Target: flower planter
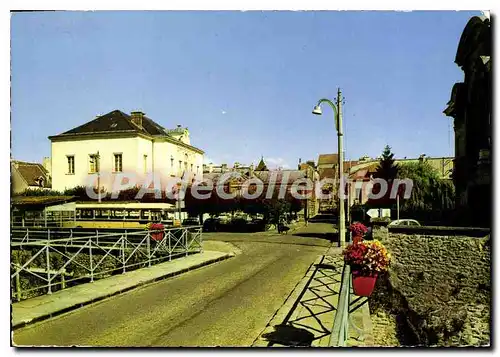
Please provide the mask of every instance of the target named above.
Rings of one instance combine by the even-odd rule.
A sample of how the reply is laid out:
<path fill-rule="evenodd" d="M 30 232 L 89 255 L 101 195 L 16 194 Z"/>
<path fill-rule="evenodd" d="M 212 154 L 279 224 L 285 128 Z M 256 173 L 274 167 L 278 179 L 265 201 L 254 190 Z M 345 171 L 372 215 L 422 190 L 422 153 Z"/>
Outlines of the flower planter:
<path fill-rule="evenodd" d="M 375 271 L 372 276 L 363 276 L 360 271 L 356 270 L 352 270 L 352 283 L 354 294 L 358 296 L 369 297 L 373 292 L 378 275 Z"/>
<path fill-rule="evenodd" d="M 161 241 L 164 237 L 164 232 L 152 232 L 151 234 L 151 238 L 155 241 Z"/>

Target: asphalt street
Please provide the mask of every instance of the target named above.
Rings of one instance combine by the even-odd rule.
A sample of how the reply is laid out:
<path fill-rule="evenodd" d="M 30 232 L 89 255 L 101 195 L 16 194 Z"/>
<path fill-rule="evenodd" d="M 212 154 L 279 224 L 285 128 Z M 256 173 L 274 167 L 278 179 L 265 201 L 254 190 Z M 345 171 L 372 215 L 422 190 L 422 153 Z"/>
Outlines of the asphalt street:
<path fill-rule="evenodd" d="M 330 242 L 319 234 L 316 238 L 314 232 L 328 231 L 332 225 L 317 223 L 305 230 L 307 234 L 282 236 L 272 235 L 216 233 L 206 234 L 205 239 L 230 242 L 242 251 L 236 257 L 166 280 L 155 283 L 77 310 L 55 318 L 14 331 L 14 344 L 19 345 L 80 346 L 134 346 L 138 347 L 157 346 L 185 347 L 208 346 L 250 346 L 259 335 L 318 256 L 324 254 Z"/>

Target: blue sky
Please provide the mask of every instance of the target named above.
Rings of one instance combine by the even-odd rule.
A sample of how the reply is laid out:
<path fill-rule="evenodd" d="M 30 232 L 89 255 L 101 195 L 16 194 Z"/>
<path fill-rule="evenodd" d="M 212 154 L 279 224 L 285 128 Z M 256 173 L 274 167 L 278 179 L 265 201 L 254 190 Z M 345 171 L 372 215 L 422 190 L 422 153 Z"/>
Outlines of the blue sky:
<path fill-rule="evenodd" d="M 11 97 L 12 155 L 15 159 L 41 162 L 42 158 L 50 155 L 49 135 L 58 134 L 91 120 L 97 115 L 117 109 L 127 112 L 139 109 L 166 128 L 181 124 L 189 128 L 193 145 L 205 150 L 207 159 L 219 163 L 257 163 L 262 154 L 274 166 L 295 167 L 299 158 L 316 160 L 319 153 L 337 152 L 336 133 L 331 110 L 325 106 L 321 117 L 311 115 L 312 108 L 320 97 L 334 98 L 340 86 L 345 97 L 344 122 L 346 158 L 356 159 L 363 155 L 378 156 L 388 143 L 397 157 L 415 157 L 423 153 L 429 156 L 454 155 L 452 120 L 442 114 L 454 83 L 463 79 L 463 74 L 454 62 L 458 41 L 469 18 L 480 12 L 131 12 L 102 12 L 14 13 L 11 19 Z"/>

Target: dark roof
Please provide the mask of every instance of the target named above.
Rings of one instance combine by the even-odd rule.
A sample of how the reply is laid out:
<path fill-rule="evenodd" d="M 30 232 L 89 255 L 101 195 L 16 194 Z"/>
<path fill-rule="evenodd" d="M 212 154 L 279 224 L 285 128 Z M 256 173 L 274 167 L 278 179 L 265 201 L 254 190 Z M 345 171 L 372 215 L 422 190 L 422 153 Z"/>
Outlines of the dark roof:
<path fill-rule="evenodd" d="M 43 187 L 50 187 L 47 170 L 43 166 L 42 164 L 37 163 L 33 163 L 18 161 L 12 161 L 12 164 L 29 186 L 40 186 L 39 179 L 42 178 L 44 183 Z"/>
<path fill-rule="evenodd" d="M 48 206 L 66 203 L 76 199 L 72 196 L 13 196 L 11 200 L 12 205 L 15 206 L 31 207 L 34 206 Z"/>
<path fill-rule="evenodd" d="M 337 164 L 338 162 L 338 154 L 320 154 L 318 160 L 318 167 L 319 165 L 330 164 Z"/>
<path fill-rule="evenodd" d="M 133 123 L 131 116 L 119 110 L 115 110 L 106 114 L 99 116 L 93 120 L 86 123 L 63 133 L 60 135 L 67 135 L 109 132 L 134 132 L 152 135 L 167 135 L 165 128 L 155 122 L 146 116 L 143 116 L 142 127 L 140 127 Z"/>
<path fill-rule="evenodd" d="M 158 137 L 177 142 L 181 145 L 198 151 L 203 154 L 203 151 L 191 145 L 182 142 L 172 135 L 186 128 L 179 128 L 171 130 L 166 129 L 162 126 L 146 116 L 142 116 L 142 126 L 139 126 L 134 123 L 131 116 L 119 110 L 115 110 L 106 114 L 99 116 L 91 121 L 58 135 L 48 137 L 51 140 L 56 138 L 61 139 L 80 135 L 99 134 L 122 134 L 126 133 L 131 134 L 141 134 Z"/>

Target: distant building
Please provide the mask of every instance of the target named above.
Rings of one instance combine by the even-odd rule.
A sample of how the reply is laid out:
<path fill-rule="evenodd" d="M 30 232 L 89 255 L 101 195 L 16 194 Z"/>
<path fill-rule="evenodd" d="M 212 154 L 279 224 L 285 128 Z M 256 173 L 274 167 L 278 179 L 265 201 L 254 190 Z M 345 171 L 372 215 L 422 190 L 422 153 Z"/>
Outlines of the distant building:
<path fill-rule="evenodd" d="M 455 143 L 455 153 L 453 179 L 457 196 L 456 208 L 462 211 L 461 223 L 469 219 L 468 225 L 490 226 L 492 210 L 491 163 L 492 113 L 491 38 L 491 24 L 489 18 L 485 16 L 475 16 L 470 19 L 464 29 L 459 42 L 455 62 L 464 72 L 464 81 L 456 83 L 453 87 L 450 100 L 444 113 L 454 119 Z"/>
<path fill-rule="evenodd" d="M 11 185 L 13 194 L 21 193 L 28 189 L 50 189 L 51 185 L 49 173 L 42 164 L 11 160 L 11 178 L 12 180 Z"/>
<path fill-rule="evenodd" d="M 334 180 L 338 180 L 338 154 L 320 154 L 318 157 L 317 169 L 320 180 L 329 179 Z M 329 186 L 331 191 L 332 197 L 331 199 L 323 199 L 319 200 L 319 210 L 323 212 L 328 211 L 333 211 L 336 207 L 337 199 L 338 184 L 334 184 Z M 329 190 L 323 190 L 325 194 Z"/>
<path fill-rule="evenodd" d="M 114 174 L 119 173 L 134 173 L 138 181 L 152 173 L 161 177 L 182 176 L 188 172 L 201 176 L 203 168 L 203 151 L 191 145 L 189 131 L 179 125 L 173 129 L 166 129 L 141 112 L 133 112 L 129 115 L 119 110 L 115 110 L 59 135 L 50 136 L 51 144 L 51 160 L 52 188 L 61 191 L 65 189 L 88 184 L 89 175 L 99 172 L 101 177 L 100 185 L 110 191 Z"/>
<path fill-rule="evenodd" d="M 361 204 L 365 204 L 368 200 L 368 195 L 371 191 L 373 187 L 373 177 L 379 165 L 379 159 L 372 159 L 364 156 L 357 161 L 348 161 L 344 162 L 344 172 L 348 174 L 350 183 L 348 188 L 349 196 L 348 201 L 350 205 Z M 439 175 L 441 179 L 451 179 L 453 168 L 453 157 L 427 157 L 424 153 L 417 158 L 411 158 L 395 159 L 395 164 L 403 165 L 414 162 L 425 162 L 431 166 Z"/>
<path fill-rule="evenodd" d="M 254 168 L 254 164 L 248 165 L 243 165 L 235 161 L 233 167 L 229 167 L 227 164 L 215 165 L 212 163 L 207 164 L 203 164 L 203 174 L 218 173 L 216 174 L 231 172 L 238 172 L 242 174 L 252 175 Z"/>
<path fill-rule="evenodd" d="M 299 166 L 298 164 L 299 171 L 305 172 L 305 177 L 313 182 L 313 188 L 311 196 L 306 202 L 304 213 L 304 217 L 308 220 L 309 218 L 313 217 L 318 214 L 319 210 L 319 201 L 316 195 L 315 188 L 314 186 L 319 179 L 319 173 L 317 172 L 315 163 L 311 160 L 305 163 L 301 163 L 299 159 Z"/>
<path fill-rule="evenodd" d="M 263 157 L 262 157 L 259 163 L 255 169 L 255 171 L 268 171 L 268 169 L 263 159 Z"/>
<path fill-rule="evenodd" d="M 377 161 L 373 161 L 366 165 L 365 164 L 356 166 L 351 169 L 349 174 L 348 195 L 348 202 L 349 206 L 356 205 L 361 205 L 365 204 L 368 200 L 368 196 L 371 191 L 373 187 L 373 177 L 379 165 Z"/>

